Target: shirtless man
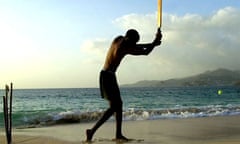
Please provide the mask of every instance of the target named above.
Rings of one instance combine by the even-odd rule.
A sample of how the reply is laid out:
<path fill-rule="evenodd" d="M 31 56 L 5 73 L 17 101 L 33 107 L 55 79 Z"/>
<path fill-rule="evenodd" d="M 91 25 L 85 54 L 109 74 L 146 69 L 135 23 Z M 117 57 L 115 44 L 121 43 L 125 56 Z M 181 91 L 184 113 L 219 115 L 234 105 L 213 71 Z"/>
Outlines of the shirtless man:
<path fill-rule="evenodd" d="M 129 54 L 132 55 L 147 55 L 152 51 L 154 47 L 160 45 L 162 36 L 160 29 L 158 29 L 156 36 L 153 42 L 152 43 L 144 44 L 136 44 L 139 40 L 140 37 L 137 31 L 133 29 L 131 29 L 127 31 L 125 36 L 119 36 L 114 39 L 108 52 L 107 55 L 103 69 L 100 73 L 100 87 L 102 98 L 106 99 L 109 103 L 109 107 L 101 118 L 94 126 L 92 129 L 87 129 L 86 132 L 87 137 L 87 141 L 91 141 L 94 134 L 99 127 L 105 122 L 114 114 L 115 114 L 116 124 L 116 140 L 123 140 L 127 141 L 128 139 L 122 135 L 122 100 L 120 94 L 120 92 L 115 73 L 121 61 L 124 57 L 125 56 Z"/>

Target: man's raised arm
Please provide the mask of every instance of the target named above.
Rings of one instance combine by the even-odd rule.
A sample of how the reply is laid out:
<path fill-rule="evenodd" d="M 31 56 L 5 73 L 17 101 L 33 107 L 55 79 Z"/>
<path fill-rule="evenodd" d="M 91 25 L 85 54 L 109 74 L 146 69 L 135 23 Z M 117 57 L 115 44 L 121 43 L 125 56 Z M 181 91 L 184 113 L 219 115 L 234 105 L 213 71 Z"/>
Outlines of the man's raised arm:
<path fill-rule="evenodd" d="M 161 41 L 162 35 L 160 30 L 159 29 L 154 40 L 152 43 L 142 44 L 136 44 L 136 47 L 134 48 L 133 49 L 130 53 L 130 54 L 135 55 L 148 55 L 154 48 L 155 47 L 161 44 Z"/>

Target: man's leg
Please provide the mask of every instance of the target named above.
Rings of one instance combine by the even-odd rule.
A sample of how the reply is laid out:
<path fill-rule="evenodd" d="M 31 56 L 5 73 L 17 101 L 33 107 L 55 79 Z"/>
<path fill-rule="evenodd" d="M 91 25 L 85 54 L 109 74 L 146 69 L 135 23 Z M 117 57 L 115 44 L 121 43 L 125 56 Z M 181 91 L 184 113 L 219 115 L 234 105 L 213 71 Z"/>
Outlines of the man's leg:
<path fill-rule="evenodd" d="M 122 100 L 120 99 L 117 103 L 113 103 L 113 106 L 115 110 L 116 127 L 116 139 L 127 140 L 128 140 L 127 138 L 123 136 L 122 131 Z"/>
<path fill-rule="evenodd" d="M 86 132 L 87 137 L 87 141 L 91 141 L 94 134 L 98 128 L 112 116 L 114 112 L 114 111 L 111 107 L 108 109 L 107 110 L 101 118 L 95 125 L 92 129 L 87 129 Z"/>

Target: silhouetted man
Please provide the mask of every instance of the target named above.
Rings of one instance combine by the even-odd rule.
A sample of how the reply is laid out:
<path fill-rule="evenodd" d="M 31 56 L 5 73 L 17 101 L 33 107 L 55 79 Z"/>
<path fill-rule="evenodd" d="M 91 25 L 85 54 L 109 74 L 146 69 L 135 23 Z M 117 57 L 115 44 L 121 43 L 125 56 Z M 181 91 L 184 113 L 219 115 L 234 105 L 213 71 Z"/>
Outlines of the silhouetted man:
<path fill-rule="evenodd" d="M 100 73 L 100 87 L 102 98 L 106 99 L 109 103 L 109 107 L 101 118 L 94 126 L 92 129 L 87 129 L 86 132 L 87 137 L 87 141 L 91 141 L 94 134 L 99 127 L 114 114 L 115 114 L 116 124 L 116 140 L 128 140 L 127 138 L 123 136 L 122 131 L 122 100 L 120 94 L 120 92 L 115 73 L 121 61 L 124 57 L 125 56 L 129 54 L 132 55 L 147 55 L 152 51 L 154 47 L 160 45 L 162 36 L 161 31 L 158 29 L 156 36 L 153 42 L 152 43 L 142 44 L 137 44 L 137 41 L 138 43 L 140 37 L 137 31 L 133 29 L 131 29 L 127 31 L 125 36 L 119 36 L 114 39 L 109 50 L 108 51 L 104 65 L 102 70 Z"/>

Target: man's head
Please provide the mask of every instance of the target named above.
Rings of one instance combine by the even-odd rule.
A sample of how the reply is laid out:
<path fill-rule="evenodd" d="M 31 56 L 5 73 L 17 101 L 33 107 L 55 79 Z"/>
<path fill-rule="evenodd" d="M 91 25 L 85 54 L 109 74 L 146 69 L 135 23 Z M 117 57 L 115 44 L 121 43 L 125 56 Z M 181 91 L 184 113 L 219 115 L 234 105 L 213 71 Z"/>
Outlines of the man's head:
<path fill-rule="evenodd" d="M 137 43 L 139 41 L 140 37 L 138 33 L 135 29 L 129 29 L 126 33 L 125 38 L 130 41 L 134 43 Z"/>

